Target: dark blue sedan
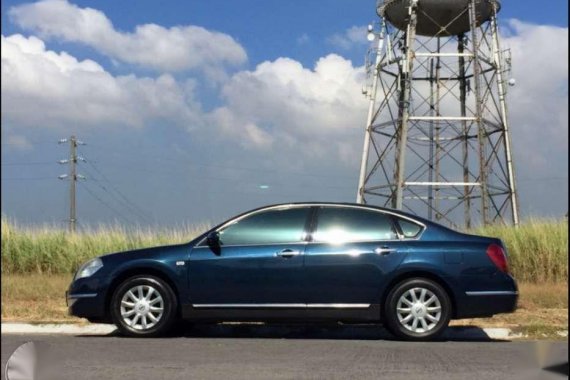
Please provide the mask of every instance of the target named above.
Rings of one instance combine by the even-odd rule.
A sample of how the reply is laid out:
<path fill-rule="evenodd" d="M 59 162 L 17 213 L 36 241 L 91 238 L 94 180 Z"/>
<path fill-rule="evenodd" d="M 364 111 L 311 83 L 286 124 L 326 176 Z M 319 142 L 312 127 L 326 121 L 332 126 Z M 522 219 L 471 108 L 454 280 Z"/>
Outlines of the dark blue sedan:
<path fill-rule="evenodd" d="M 165 333 L 177 319 L 212 322 L 231 321 L 286 321 L 362 323 L 382 323 L 397 337 L 414 340 L 430 340 L 442 333 L 451 319 L 489 317 L 495 314 L 513 312 L 516 308 L 518 293 L 516 282 L 509 273 L 505 248 L 499 239 L 463 234 L 407 213 L 365 205 L 328 203 L 296 203 L 263 207 L 237 216 L 213 228 L 188 243 L 105 255 L 87 262 L 78 269 L 67 293 L 69 313 L 95 322 L 114 323 L 122 333 L 133 336 L 155 336 Z"/>

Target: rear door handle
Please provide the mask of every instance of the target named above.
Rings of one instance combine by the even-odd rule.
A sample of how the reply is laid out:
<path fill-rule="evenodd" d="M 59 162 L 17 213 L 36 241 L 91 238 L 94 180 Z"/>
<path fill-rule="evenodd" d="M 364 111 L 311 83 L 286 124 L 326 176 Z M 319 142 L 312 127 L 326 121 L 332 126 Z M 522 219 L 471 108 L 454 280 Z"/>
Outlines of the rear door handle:
<path fill-rule="evenodd" d="M 382 246 L 384 247 L 378 247 L 373 251 L 377 254 L 383 255 L 387 255 L 391 253 L 397 252 L 398 251 L 394 248 L 390 248 L 386 246 Z"/>
<path fill-rule="evenodd" d="M 282 250 L 277 252 L 274 254 L 278 257 L 289 258 L 300 255 L 301 252 L 297 250 L 288 249 L 284 249 Z"/>

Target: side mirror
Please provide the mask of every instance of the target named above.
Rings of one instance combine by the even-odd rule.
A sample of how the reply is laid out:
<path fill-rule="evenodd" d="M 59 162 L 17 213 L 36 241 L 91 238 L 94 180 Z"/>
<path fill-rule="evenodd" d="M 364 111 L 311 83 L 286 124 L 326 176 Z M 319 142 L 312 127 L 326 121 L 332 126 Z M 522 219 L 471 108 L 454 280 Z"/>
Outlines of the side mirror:
<path fill-rule="evenodd" d="M 221 250 L 220 248 L 220 244 L 219 235 L 217 231 L 212 231 L 207 235 L 206 242 L 207 244 L 213 252 L 217 255 L 219 255 Z"/>
<path fill-rule="evenodd" d="M 207 244 L 211 246 L 220 244 L 219 243 L 219 235 L 217 231 L 211 231 L 207 236 Z"/>

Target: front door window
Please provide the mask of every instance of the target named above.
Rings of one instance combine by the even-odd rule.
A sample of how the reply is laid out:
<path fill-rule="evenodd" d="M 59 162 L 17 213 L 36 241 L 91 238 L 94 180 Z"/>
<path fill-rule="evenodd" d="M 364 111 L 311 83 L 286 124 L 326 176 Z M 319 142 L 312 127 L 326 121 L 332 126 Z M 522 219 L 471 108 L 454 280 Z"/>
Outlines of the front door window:
<path fill-rule="evenodd" d="M 219 231 L 220 246 L 250 245 L 277 244 L 296 243 L 304 240 L 304 228 L 310 208 L 302 207 L 304 208 L 288 208 L 264 211 L 248 216 L 233 223 Z"/>

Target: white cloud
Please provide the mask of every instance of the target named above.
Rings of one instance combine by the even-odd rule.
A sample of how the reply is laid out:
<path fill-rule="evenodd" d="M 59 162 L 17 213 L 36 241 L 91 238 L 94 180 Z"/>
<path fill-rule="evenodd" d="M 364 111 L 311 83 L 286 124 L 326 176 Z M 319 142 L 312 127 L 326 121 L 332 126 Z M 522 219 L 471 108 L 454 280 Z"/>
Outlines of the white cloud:
<path fill-rule="evenodd" d="M 2 38 L 2 108 L 3 118 L 22 126 L 39 125 L 82 124 L 95 127 L 111 123 L 139 127 L 158 119 L 165 119 L 182 126 L 218 126 L 215 138 L 220 141 L 236 141 L 242 146 L 262 155 L 275 148 L 289 152 L 301 150 L 303 155 L 329 160 L 358 163 L 360 155 L 367 105 L 366 99 L 360 94 L 365 75 L 362 67 L 354 67 L 351 61 L 334 54 L 321 58 L 313 68 L 304 67 L 300 62 L 285 57 L 261 63 L 251 70 L 241 71 L 223 81 L 219 95 L 221 105 L 208 114 L 203 111 L 195 93 L 193 80 L 178 84 L 171 75 L 162 75 L 157 78 L 140 78 L 133 75 L 115 77 L 91 60 L 80 61 L 64 52 L 58 53 L 46 49 L 43 42 L 37 38 L 15 35 Z M 567 55 L 568 29 L 551 26 L 541 26 L 510 20 L 503 34 L 502 48 L 510 47 L 513 54 L 513 73 L 518 85 L 509 88 L 508 102 L 517 173 L 521 177 L 529 177 L 536 171 L 554 172 L 567 169 L 568 111 L 568 62 Z M 62 1 L 45 1 L 38 4 L 56 5 L 86 13 L 81 28 L 94 24 L 99 14 L 99 24 L 107 23 L 109 27 L 94 27 L 82 31 L 77 35 L 116 32 L 105 15 L 95 10 L 81 9 Z M 365 27 L 352 27 L 337 40 L 338 47 L 345 43 L 365 43 Z M 34 26 L 43 34 L 66 40 L 72 33 L 55 27 L 56 22 Z M 105 41 L 102 37 L 84 35 L 80 41 Z M 553 44 L 556 40 L 557 56 L 552 56 Z M 120 34 L 134 41 L 136 32 L 132 35 Z M 203 62 L 210 58 L 196 57 Z"/>
<path fill-rule="evenodd" d="M 509 88 L 508 100 L 513 137 L 519 145 L 514 147 L 516 152 L 533 159 L 530 163 L 535 169 L 545 169 L 551 166 L 553 161 L 557 161 L 555 155 L 561 153 L 568 154 L 568 28 L 530 24 L 515 20 L 509 20 L 502 48 L 511 48 L 513 64 L 512 74 L 516 81 L 516 85 Z M 542 165 L 537 166 L 539 161 L 543 161 Z M 565 156 L 563 162 L 567 161 Z"/>
<path fill-rule="evenodd" d="M 345 148 L 347 143 L 354 145 L 346 139 L 354 138 L 364 127 L 366 112 L 366 102 L 360 91 L 364 73 L 362 68 L 354 67 L 351 62 L 337 55 L 332 54 L 320 59 L 312 70 L 304 67 L 297 61 L 287 58 L 280 58 L 274 61 L 261 63 L 252 71 L 244 71 L 234 75 L 222 90 L 222 96 L 226 104 L 212 113 L 211 118 L 231 137 L 238 140 L 242 145 L 265 149 L 272 146 L 278 146 L 280 150 L 290 148 L 312 156 L 319 156 L 349 154 L 353 150 Z M 353 147 L 356 152 L 359 147 Z"/>
<path fill-rule="evenodd" d="M 193 98 L 193 82 L 189 81 L 184 85 L 177 83 L 173 77 L 166 74 L 155 78 L 142 78 L 131 75 L 116 77 L 107 72 L 98 64 L 91 60 L 80 61 L 65 52 L 58 53 L 46 49 L 44 42 L 36 37 L 27 37 L 18 34 L 6 37 L 1 36 L 2 104 L 3 120 L 20 127 L 64 127 L 70 125 L 82 127 L 102 127 L 108 124 L 139 127 L 154 120 L 166 120 L 186 126 L 198 123 L 198 118 L 201 113 L 199 105 Z"/>
<path fill-rule="evenodd" d="M 9 13 L 11 20 L 22 28 L 32 31 L 41 37 L 83 43 L 110 57 L 124 62 L 169 72 L 193 69 L 201 69 L 211 74 L 220 75 L 221 69 L 227 65 L 241 65 L 248 59 L 242 46 L 227 34 L 208 30 L 198 26 L 175 26 L 168 28 L 154 24 L 138 25 L 132 33 L 118 31 L 104 13 L 96 9 L 79 7 L 64 0 L 45 0 L 34 3 L 21 5 L 10 8 Z"/>
<path fill-rule="evenodd" d="M 214 124 L 222 127 L 228 138 L 238 142 L 243 146 L 268 151 L 293 152 L 314 158 L 317 163 L 333 159 L 353 166 L 359 162 L 367 104 L 360 91 L 363 80 L 363 69 L 352 65 L 350 61 L 335 54 L 320 59 L 312 70 L 289 58 L 280 58 L 271 62 L 263 62 L 253 70 L 239 72 L 223 87 L 222 97 L 226 104 L 211 115 Z M 510 33 L 503 33 L 502 48 L 511 47 L 513 58 L 513 74 L 517 81 L 516 87 L 509 87 L 508 102 L 516 173 L 519 178 L 555 177 L 567 172 L 568 140 L 568 28 L 535 25 L 513 20 L 509 21 Z M 553 56 L 553 41 L 556 41 L 557 55 Z M 523 193 L 530 185 L 520 182 Z"/>
<path fill-rule="evenodd" d="M 326 39 L 328 43 L 337 47 L 344 50 L 349 50 L 355 46 L 360 46 L 365 45 L 369 43 L 366 38 L 367 32 L 367 26 L 352 26 L 343 32 L 334 34 Z"/>

